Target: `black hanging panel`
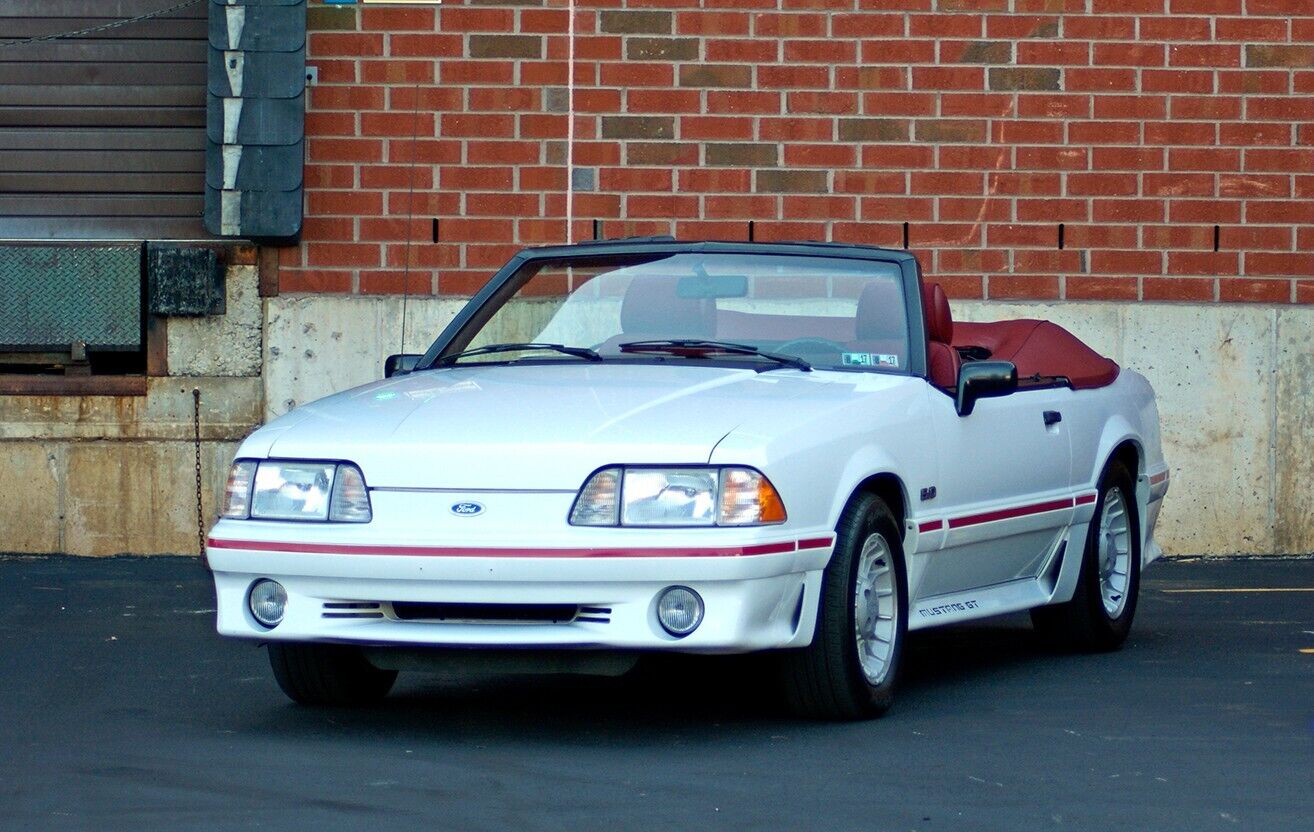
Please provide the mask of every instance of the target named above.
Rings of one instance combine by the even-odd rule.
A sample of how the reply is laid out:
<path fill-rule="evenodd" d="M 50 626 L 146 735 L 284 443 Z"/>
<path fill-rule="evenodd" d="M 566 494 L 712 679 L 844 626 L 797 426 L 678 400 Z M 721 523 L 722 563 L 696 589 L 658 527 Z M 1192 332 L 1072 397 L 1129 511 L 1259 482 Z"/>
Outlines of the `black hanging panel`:
<path fill-rule="evenodd" d="M 208 229 L 216 235 L 251 239 L 263 242 L 290 242 L 299 236 L 302 221 L 304 144 L 306 13 L 305 0 L 210 0 L 209 43 L 207 164 L 205 218 Z"/>
<path fill-rule="evenodd" d="M 203 220 L 206 162 L 206 92 L 208 61 L 208 1 L 173 0 L 0 0 L 0 240 L 81 239 L 209 239 Z M 165 15 L 114 25 L 168 8 Z"/>

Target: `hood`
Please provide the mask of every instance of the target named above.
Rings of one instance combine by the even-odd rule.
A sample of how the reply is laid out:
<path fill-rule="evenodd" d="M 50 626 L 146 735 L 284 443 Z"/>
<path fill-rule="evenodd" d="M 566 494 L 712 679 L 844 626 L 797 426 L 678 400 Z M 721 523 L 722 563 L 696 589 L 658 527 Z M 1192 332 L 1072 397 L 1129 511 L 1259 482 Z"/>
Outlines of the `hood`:
<path fill-rule="evenodd" d="M 758 373 L 750 369 L 682 365 L 549 363 L 535 365 L 463 367 L 420 372 L 346 391 L 295 410 L 253 435 L 244 449 L 273 457 L 349 460 L 361 466 L 370 487 L 412 488 L 576 490 L 590 472 L 611 463 L 691 464 L 706 463 L 717 443 L 745 419 L 758 419 L 831 385 L 822 374 L 787 370 Z"/>

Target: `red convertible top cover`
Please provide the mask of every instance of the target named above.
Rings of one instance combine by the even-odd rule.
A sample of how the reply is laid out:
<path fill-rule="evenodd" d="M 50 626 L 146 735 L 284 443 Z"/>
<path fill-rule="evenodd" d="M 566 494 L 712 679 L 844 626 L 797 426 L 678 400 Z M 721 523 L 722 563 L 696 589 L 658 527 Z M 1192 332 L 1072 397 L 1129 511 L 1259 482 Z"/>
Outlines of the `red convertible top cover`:
<path fill-rule="evenodd" d="M 1068 377 L 1074 389 L 1091 389 L 1109 385 L 1118 377 L 1120 367 L 1113 361 L 1100 355 L 1062 327 L 1047 321 L 1021 319 L 989 323 L 954 322 L 953 343 L 954 348 L 977 347 L 990 351 L 990 359 L 1011 361 L 1017 366 L 1019 378 L 1035 375 Z"/>

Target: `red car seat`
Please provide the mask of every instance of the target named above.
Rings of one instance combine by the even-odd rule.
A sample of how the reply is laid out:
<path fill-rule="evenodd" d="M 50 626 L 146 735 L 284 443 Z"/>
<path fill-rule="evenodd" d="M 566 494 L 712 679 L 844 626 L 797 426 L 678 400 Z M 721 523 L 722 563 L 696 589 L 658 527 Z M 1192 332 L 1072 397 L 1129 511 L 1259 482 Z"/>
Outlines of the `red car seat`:
<path fill-rule="evenodd" d="M 928 341 L 927 358 L 928 364 L 927 375 L 932 384 L 943 389 L 951 389 L 956 387 L 961 360 L 958 352 L 952 347 L 953 333 L 953 321 L 947 297 L 939 283 L 929 283 L 922 286 L 922 297 Z"/>
<path fill-rule="evenodd" d="M 713 300 L 707 299 L 678 297 L 677 280 L 672 277 L 637 277 L 629 285 L 622 301 L 620 316 L 621 331 L 628 336 L 647 336 L 651 338 L 674 338 L 709 339 L 714 337 L 716 329 L 716 308 Z"/>

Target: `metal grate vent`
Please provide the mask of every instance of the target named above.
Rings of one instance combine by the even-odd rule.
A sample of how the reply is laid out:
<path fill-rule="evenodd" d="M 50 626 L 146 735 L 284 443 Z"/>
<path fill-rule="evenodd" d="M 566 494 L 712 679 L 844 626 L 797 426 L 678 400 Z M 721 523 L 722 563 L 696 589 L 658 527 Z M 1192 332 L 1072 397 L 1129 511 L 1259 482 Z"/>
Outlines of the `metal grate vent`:
<path fill-rule="evenodd" d="M 67 351 L 74 342 L 84 342 L 89 350 L 134 351 L 142 347 L 142 259 L 140 246 L 44 246 L 0 245 L 0 351 L 20 352 Z"/>

